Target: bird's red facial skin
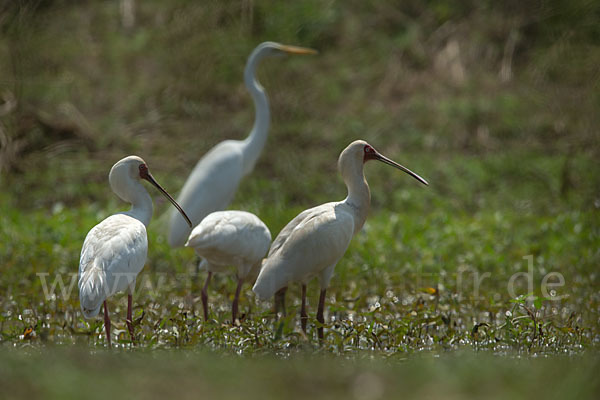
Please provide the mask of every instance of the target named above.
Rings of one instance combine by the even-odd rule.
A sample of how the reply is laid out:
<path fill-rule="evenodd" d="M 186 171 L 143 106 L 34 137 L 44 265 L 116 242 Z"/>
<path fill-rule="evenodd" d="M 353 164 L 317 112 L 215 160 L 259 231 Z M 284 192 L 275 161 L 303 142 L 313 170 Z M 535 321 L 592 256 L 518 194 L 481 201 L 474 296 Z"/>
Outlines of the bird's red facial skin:
<path fill-rule="evenodd" d="M 140 164 L 139 166 L 139 170 L 140 178 L 145 179 L 149 178 L 148 177 L 148 168 L 146 164 Z"/>
<path fill-rule="evenodd" d="M 364 148 L 364 153 L 363 162 L 367 162 L 365 161 L 376 159 L 377 153 L 374 148 L 368 145 L 365 145 Z"/>

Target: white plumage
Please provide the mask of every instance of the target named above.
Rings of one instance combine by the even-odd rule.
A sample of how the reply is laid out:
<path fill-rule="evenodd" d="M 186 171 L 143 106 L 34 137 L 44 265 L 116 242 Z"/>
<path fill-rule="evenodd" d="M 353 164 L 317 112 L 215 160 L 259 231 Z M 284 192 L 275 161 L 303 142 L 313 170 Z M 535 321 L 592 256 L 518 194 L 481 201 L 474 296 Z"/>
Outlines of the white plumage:
<path fill-rule="evenodd" d="M 347 249 L 353 236 L 355 225 L 353 211 L 350 206 L 341 202 L 331 202 L 304 211 L 287 224 L 276 238 L 271 247 L 262 273 L 253 290 L 260 298 L 265 299 L 270 297 L 278 290 L 287 286 L 289 282 L 300 282 L 305 284 L 314 277 L 318 276 L 322 287 L 327 287 L 333 272 L 333 268 Z"/>
<path fill-rule="evenodd" d="M 110 216 L 91 229 L 84 240 L 80 258 L 78 282 L 81 310 L 85 318 L 92 318 L 96 316 L 103 304 L 107 342 L 110 347 L 110 321 L 106 299 L 115 293 L 128 290 L 127 326 L 133 342 L 134 340 L 132 321 L 132 298 L 137 275 L 143 269 L 147 256 L 148 245 L 146 228 L 150 221 L 153 210 L 152 201 L 148 193 L 141 183 L 141 179 L 147 180 L 161 191 L 187 219 L 184 212 L 175 201 L 156 181 L 151 175 L 145 162 L 138 156 L 129 156 L 117 162 L 112 168 L 109 174 L 109 183 L 114 193 L 123 200 L 132 204 L 132 208 L 128 211 Z"/>
<path fill-rule="evenodd" d="M 268 227 L 254 214 L 243 211 L 230 210 L 213 212 L 205 217 L 193 230 L 185 246 L 194 248 L 196 252 L 202 259 L 200 267 L 208 272 L 207 279 L 202 291 L 202 297 L 205 319 L 208 319 L 208 306 L 207 287 L 213 272 L 224 272 L 230 269 L 234 269 L 238 280 L 238 285 L 232 307 L 232 322 L 236 321 L 240 290 L 244 281 L 253 282 L 258 274 L 262 260 L 269 249 L 271 237 Z"/>
<path fill-rule="evenodd" d="M 303 330 L 306 331 L 306 285 L 315 275 L 319 278 L 321 289 L 317 318 L 323 324 L 323 310 L 326 290 L 329 285 L 335 266 L 347 249 L 353 236 L 361 229 L 366 219 L 370 203 L 370 191 L 363 172 L 363 164 L 369 160 L 378 160 L 402 170 L 426 185 L 425 180 L 413 172 L 378 153 L 374 148 L 364 141 L 358 140 L 348 145 L 341 153 L 338 162 L 338 168 L 348 189 L 348 196 L 343 201 L 327 203 L 304 211 L 287 224 L 273 242 L 253 289 L 258 298 L 266 299 L 277 293 L 276 308 L 283 302 L 288 283 L 300 282 L 302 286 L 302 298 L 301 321 Z M 321 326 L 318 331 L 320 337 L 324 337 Z"/>
<path fill-rule="evenodd" d="M 287 54 L 315 54 L 314 50 L 271 42 L 264 42 L 257 46 L 248 58 L 244 73 L 244 82 L 253 99 L 255 106 L 255 120 L 254 125 L 248 137 L 244 140 L 227 140 L 218 144 L 213 148 L 198 162 L 185 183 L 178 197 L 178 202 L 186 209 L 195 227 L 208 213 L 226 208 L 233 198 L 242 177 L 251 172 L 266 142 L 270 121 L 270 116 L 268 100 L 264 89 L 256 79 L 256 69 L 259 61 L 266 57 Z M 175 211 L 170 218 L 168 242 L 173 247 L 183 246 L 191 231 L 182 218 Z"/>
<path fill-rule="evenodd" d="M 92 318 L 97 315 L 105 299 L 118 292 L 128 290 L 133 293 L 137 274 L 141 271 L 146 261 L 148 244 L 145 225 L 137 219 L 123 213 L 110 216 L 94 227 L 90 231 L 85 239 L 81 253 L 79 271 L 79 287 L 81 308 L 85 318 Z"/>
<path fill-rule="evenodd" d="M 189 214 L 194 226 L 200 222 L 205 216 L 214 211 L 224 209 L 232 200 L 243 175 L 244 165 L 244 155 L 243 142 L 239 141 L 228 140 L 220 143 L 210 150 L 196 165 L 183 187 L 177 201 L 189 210 Z M 172 247 L 183 246 L 191 231 L 177 213 L 172 213 L 170 218 L 169 243 Z"/>

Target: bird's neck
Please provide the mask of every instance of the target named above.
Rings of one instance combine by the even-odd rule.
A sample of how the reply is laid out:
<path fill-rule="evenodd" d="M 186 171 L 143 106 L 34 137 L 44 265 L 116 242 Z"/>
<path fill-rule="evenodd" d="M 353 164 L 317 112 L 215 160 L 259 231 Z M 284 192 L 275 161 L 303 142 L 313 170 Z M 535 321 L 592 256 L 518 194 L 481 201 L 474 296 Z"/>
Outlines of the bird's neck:
<path fill-rule="evenodd" d="M 246 66 L 244 73 L 244 78 L 245 84 L 252 97 L 255 108 L 255 119 L 253 127 L 248 137 L 243 141 L 244 145 L 244 172 L 249 173 L 253 168 L 266 142 L 267 138 L 270 121 L 270 116 L 268 99 L 263 88 L 256 78 L 256 68 L 261 57 L 259 56 L 251 56 Z"/>
<path fill-rule="evenodd" d="M 129 215 L 137 219 L 141 222 L 147 227 L 152 217 L 153 211 L 153 205 L 152 200 L 150 196 L 141 183 L 137 182 L 136 183 L 140 187 L 131 193 L 130 199 L 129 199 L 132 205 L 131 209 L 126 213 Z"/>
<path fill-rule="evenodd" d="M 344 173 L 343 176 L 345 182 L 348 190 L 348 195 L 344 202 L 346 204 L 351 208 L 355 218 L 354 235 L 362 228 L 367 217 L 370 205 L 370 190 L 367 182 L 364 176 L 362 164 Z"/>

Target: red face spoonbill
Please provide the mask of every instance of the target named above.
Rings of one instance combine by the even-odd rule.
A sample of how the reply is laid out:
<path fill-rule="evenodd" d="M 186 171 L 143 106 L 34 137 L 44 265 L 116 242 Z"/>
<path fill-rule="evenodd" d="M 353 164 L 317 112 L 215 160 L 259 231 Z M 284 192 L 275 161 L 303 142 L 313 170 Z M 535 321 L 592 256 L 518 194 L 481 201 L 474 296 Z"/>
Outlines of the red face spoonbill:
<path fill-rule="evenodd" d="M 362 227 L 366 219 L 370 203 L 370 191 L 363 170 L 364 163 L 370 160 L 377 160 L 406 172 L 421 183 L 428 185 L 427 181 L 408 169 L 384 156 L 363 140 L 358 140 L 349 144 L 341 153 L 338 160 L 338 168 L 348 189 L 348 195 L 343 201 L 326 203 L 303 211 L 285 226 L 274 240 L 252 291 L 261 299 L 267 299 L 276 294 L 275 302 L 276 310 L 281 302 L 285 311 L 284 298 L 287 287 L 291 282 L 300 282 L 302 286 L 301 321 L 302 329 L 306 332 L 307 315 L 306 310 L 306 285 L 314 276 L 319 278 L 321 288 L 317 316 L 319 323 L 324 324 L 323 312 L 326 290 L 329 285 L 335 266 L 347 249 L 352 238 Z M 323 327 L 318 327 L 318 337 L 323 340 Z"/>
<path fill-rule="evenodd" d="M 110 296 L 121 291 L 128 291 L 127 325 L 132 341 L 135 342 L 132 321 L 132 298 L 137 275 L 142 269 L 146 261 L 148 245 L 146 228 L 151 219 L 153 210 L 152 199 L 141 183 L 142 179 L 148 181 L 169 199 L 191 226 L 191 223 L 183 210 L 177 203 L 157 182 L 150 173 L 144 160 L 136 156 L 129 156 L 117 162 L 112 168 L 109 174 L 109 182 L 112 190 L 118 197 L 132 205 L 131 210 L 109 216 L 90 230 L 84 241 L 80 258 L 78 281 L 81 309 L 85 318 L 92 318 L 96 316 L 103 304 L 105 325 L 108 346 L 111 346 L 110 329 L 110 322 L 106 300 Z"/>
<path fill-rule="evenodd" d="M 260 61 L 266 57 L 279 56 L 287 54 L 305 55 L 317 53 L 312 49 L 285 45 L 273 42 L 264 42 L 257 46 L 248 58 L 244 72 L 244 83 L 253 100 L 255 108 L 255 119 L 253 127 L 248 137 L 244 140 L 227 140 L 219 143 L 201 158 L 187 179 L 177 199 L 179 203 L 188 213 L 195 227 L 206 215 L 214 211 L 225 209 L 231 201 L 243 176 L 251 172 L 266 142 L 270 121 L 269 103 L 264 89 L 256 78 L 256 69 Z M 191 230 L 182 218 L 174 211 L 170 216 L 168 242 L 173 247 L 180 247 L 184 245 L 190 234 Z"/>
<path fill-rule="evenodd" d="M 199 267 L 206 270 L 208 274 L 201 295 L 205 320 L 208 320 L 208 301 L 207 288 L 213 273 L 225 271 L 229 268 L 234 267 L 237 275 L 237 287 L 232 306 L 232 324 L 236 323 L 238 311 L 238 302 L 242 285 L 244 281 L 254 282 L 260 269 L 261 263 L 268 251 L 271 241 L 271 235 L 267 226 L 255 215 L 244 211 L 228 210 L 214 212 L 205 217 L 193 230 L 185 246 L 194 248 L 197 254 L 202 258 Z"/>

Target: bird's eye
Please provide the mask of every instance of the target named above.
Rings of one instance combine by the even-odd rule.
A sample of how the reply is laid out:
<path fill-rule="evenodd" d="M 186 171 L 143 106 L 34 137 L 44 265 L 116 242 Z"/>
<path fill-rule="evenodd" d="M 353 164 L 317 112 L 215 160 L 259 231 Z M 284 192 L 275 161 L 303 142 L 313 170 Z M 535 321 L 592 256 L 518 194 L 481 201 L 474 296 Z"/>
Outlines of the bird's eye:
<path fill-rule="evenodd" d="M 370 153 L 373 152 L 373 148 L 370 146 L 366 145 L 364 148 L 364 152 L 366 153 Z"/>
<path fill-rule="evenodd" d="M 148 169 L 146 165 L 147 164 L 140 164 L 139 167 L 140 176 L 143 177 L 147 175 Z"/>

